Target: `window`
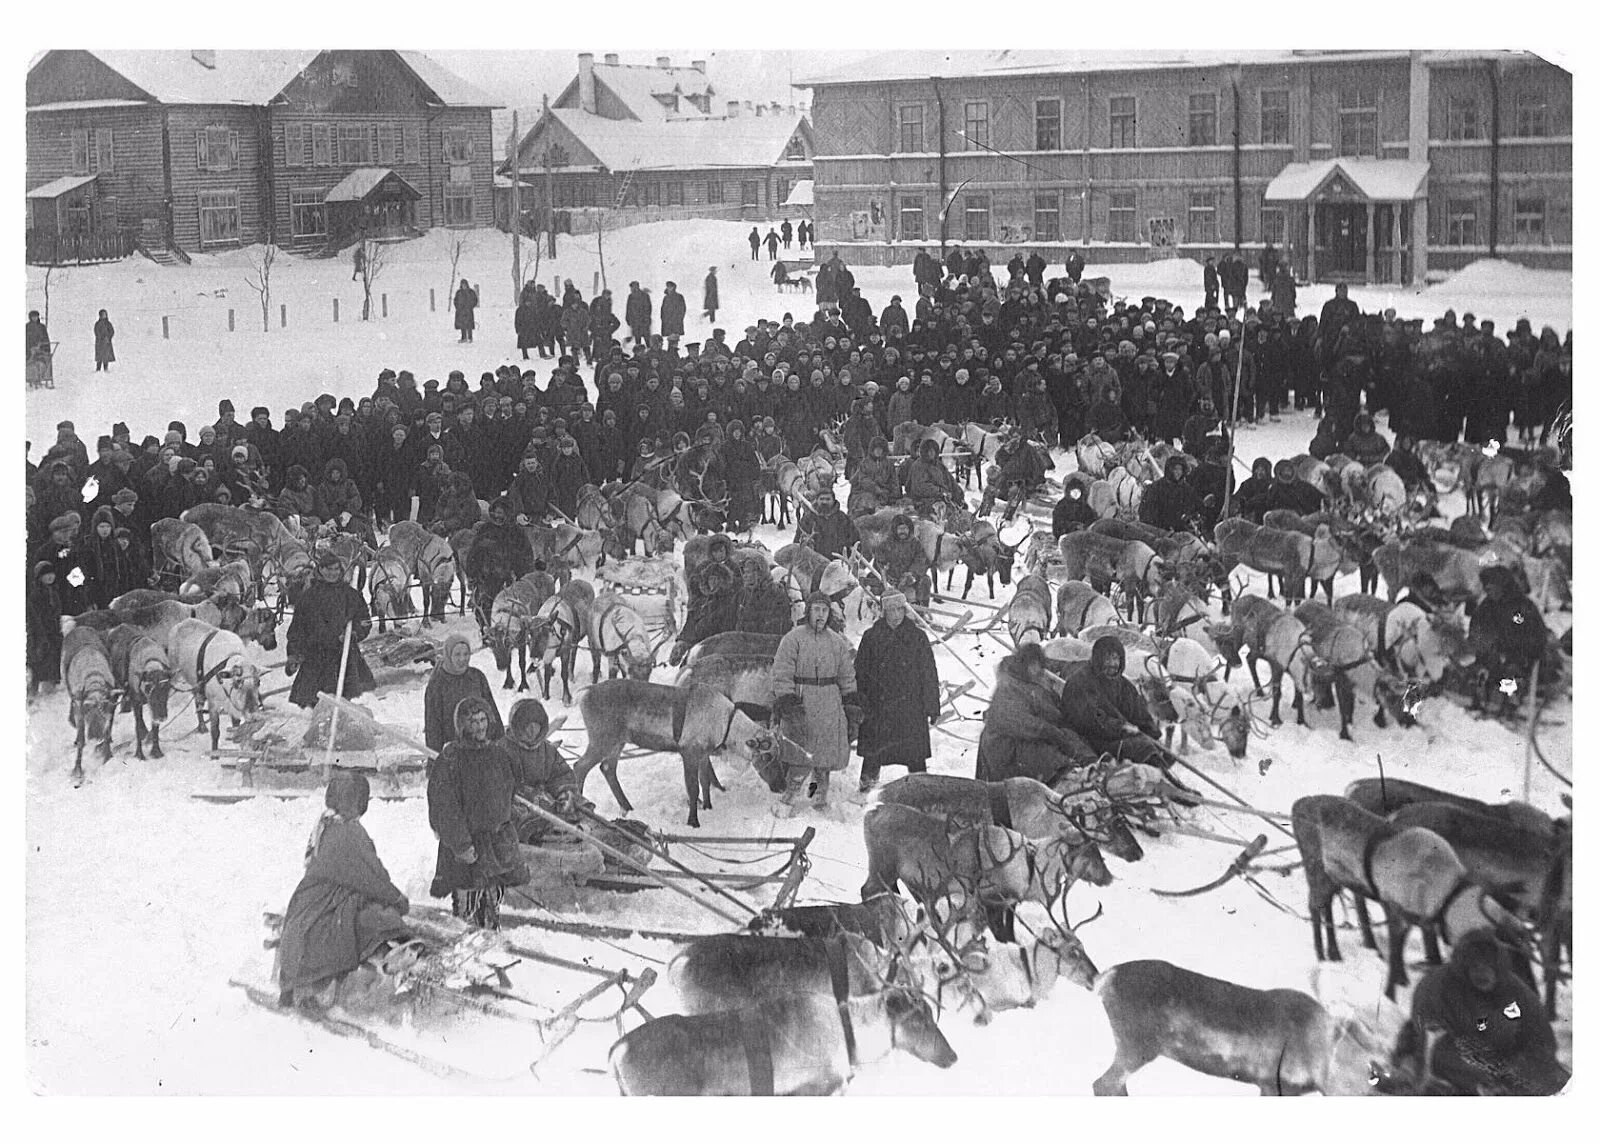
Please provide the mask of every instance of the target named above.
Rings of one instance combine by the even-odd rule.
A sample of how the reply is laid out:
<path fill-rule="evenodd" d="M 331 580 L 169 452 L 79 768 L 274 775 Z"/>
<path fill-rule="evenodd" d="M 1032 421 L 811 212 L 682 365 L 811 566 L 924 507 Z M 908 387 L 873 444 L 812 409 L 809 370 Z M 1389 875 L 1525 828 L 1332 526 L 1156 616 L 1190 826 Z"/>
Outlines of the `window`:
<path fill-rule="evenodd" d="M 1282 246 L 1285 240 L 1286 220 L 1285 212 L 1282 208 L 1263 206 L 1260 213 L 1260 236 L 1262 242 Z"/>
<path fill-rule="evenodd" d="M 902 105 L 899 109 L 899 151 L 904 152 L 920 152 L 924 150 L 923 118 L 923 108 L 920 104 Z"/>
<path fill-rule="evenodd" d="M 1340 155 L 1377 157 L 1379 153 L 1378 124 L 1378 91 L 1356 88 L 1343 91 L 1340 98 L 1338 151 Z"/>
<path fill-rule="evenodd" d="M 1523 93 L 1515 99 L 1515 135 L 1519 137 L 1542 137 L 1550 134 L 1549 124 L 1548 103 L 1544 93 Z"/>
<path fill-rule="evenodd" d="M 1058 192 L 1053 191 L 1045 193 L 1036 193 L 1034 197 L 1033 235 L 1034 241 L 1047 242 L 1055 242 L 1060 240 L 1060 197 Z"/>
<path fill-rule="evenodd" d="M 72 172 L 76 174 L 85 175 L 89 173 L 90 152 L 89 141 L 89 132 L 85 130 L 74 130 L 72 134 Z"/>
<path fill-rule="evenodd" d="M 1215 93 L 1198 93 L 1189 95 L 1189 115 L 1188 146 L 1208 146 L 1215 145 L 1217 141 L 1217 97 Z"/>
<path fill-rule="evenodd" d="M 326 213 L 324 201 L 325 191 L 321 189 L 291 189 L 290 194 L 291 230 L 295 237 L 319 237 L 327 234 Z"/>
<path fill-rule="evenodd" d="M 988 103 L 984 101 L 966 101 L 964 105 L 964 135 L 966 142 L 966 149 L 983 149 L 989 146 L 989 120 Z"/>
<path fill-rule="evenodd" d="M 377 135 L 377 160 L 380 165 L 391 166 L 396 162 L 396 140 L 397 130 L 393 124 L 380 124 L 375 128 Z"/>
<path fill-rule="evenodd" d="M 596 197 L 596 186 L 594 182 L 586 178 L 577 183 L 577 207 L 593 207 L 597 206 Z"/>
<path fill-rule="evenodd" d="M 574 204 L 574 195 L 572 185 L 569 181 L 563 180 L 554 184 L 553 190 L 554 206 L 558 209 L 571 208 Z"/>
<path fill-rule="evenodd" d="M 313 163 L 317 166 L 326 166 L 331 164 L 331 156 L 330 129 L 327 124 L 319 123 L 312 125 Z"/>
<path fill-rule="evenodd" d="M 1513 199 L 1513 230 L 1514 242 L 1520 245 L 1544 245 L 1546 241 L 1545 221 L 1546 217 L 1546 200 L 1541 197 L 1526 197 L 1518 195 Z"/>
<path fill-rule="evenodd" d="M 101 172 L 108 172 L 113 170 L 113 128 L 96 128 L 94 132 L 95 142 L 95 149 L 92 161 L 95 170 Z"/>
<path fill-rule="evenodd" d="M 1446 231 L 1445 246 L 1471 246 L 1477 244 L 1476 222 L 1477 218 L 1477 204 L 1475 200 L 1461 199 L 1451 199 L 1446 201 Z"/>
<path fill-rule="evenodd" d="M 791 188 L 791 180 L 783 176 L 775 176 L 775 196 L 773 201 L 778 205 L 782 205 L 787 201 Z"/>
<path fill-rule="evenodd" d="M 1478 99 L 1471 96 L 1450 96 L 1447 103 L 1446 138 L 1454 140 L 1468 140 L 1482 138 Z"/>
<path fill-rule="evenodd" d="M 784 158 L 788 160 L 797 160 L 802 161 L 806 159 L 806 155 L 804 141 L 798 132 L 789 139 Z"/>
<path fill-rule="evenodd" d="M 402 130 L 403 162 L 410 164 L 421 162 L 421 132 L 420 125 L 412 124 L 406 124 Z"/>
<path fill-rule="evenodd" d="M 659 183 L 647 181 L 642 184 L 642 202 L 644 206 L 661 206 L 661 191 Z"/>
<path fill-rule="evenodd" d="M 1130 243 L 1137 241 L 1136 202 L 1136 195 L 1134 191 L 1110 191 L 1108 199 L 1108 216 L 1107 241 Z"/>
<path fill-rule="evenodd" d="M 684 189 L 682 181 L 672 181 L 665 184 L 665 205 L 671 207 L 680 207 L 684 205 Z"/>
<path fill-rule="evenodd" d="M 474 195 L 471 187 L 452 184 L 447 184 L 444 189 L 445 224 L 449 226 L 471 226 L 474 220 Z"/>
<path fill-rule="evenodd" d="M 307 138 L 306 125 L 299 123 L 287 123 L 284 129 L 285 166 L 306 166 L 306 146 Z"/>
<path fill-rule="evenodd" d="M 1289 91 L 1285 90 L 1262 90 L 1260 94 L 1260 142 L 1265 145 L 1284 145 L 1290 143 Z"/>
<path fill-rule="evenodd" d="M 741 181 L 741 205 L 745 207 L 755 207 L 760 205 L 759 196 L 759 181 L 750 180 Z"/>
<path fill-rule="evenodd" d="M 926 236 L 924 213 L 924 197 L 920 195 L 904 195 L 899 198 L 899 238 L 903 241 L 923 240 Z"/>
<path fill-rule="evenodd" d="M 371 134 L 367 125 L 357 124 L 353 125 L 341 124 L 338 130 L 338 146 L 339 164 L 349 166 L 364 166 L 371 165 L 373 161 L 373 148 Z"/>
<path fill-rule="evenodd" d="M 468 127 L 450 127 L 443 132 L 443 141 L 445 160 L 451 163 L 470 163 L 473 157 L 472 137 Z"/>
<path fill-rule="evenodd" d="M 1217 195 L 1215 191 L 1190 191 L 1189 196 L 1187 243 L 1213 243 L 1219 240 L 1217 225 Z"/>
<path fill-rule="evenodd" d="M 449 166 L 448 183 L 455 185 L 471 185 L 473 181 L 471 166 L 463 165 L 453 165 Z"/>
<path fill-rule="evenodd" d="M 202 191 L 198 193 L 200 241 L 202 245 L 237 243 L 240 238 L 240 222 L 237 190 L 221 191 Z"/>
<path fill-rule="evenodd" d="M 719 180 L 711 180 L 707 182 L 706 199 L 708 204 L 722 204 L 724 200 L 724 184 Z"/>
<path fill-rule="evenodd" d="M 1057 99 L 1036 99 L 1035 104 L 1035 114 L 1036 130 L 1035 149 L 1042 151 L 1057 150 L 1061 148 L 1061 101 Z"/>
<path fill-rule="evenodd" d="M 990 237 L 990 198 L 986 193 L 977 195 L 963 195 L 965 236 L 965 241 L 987 241 Z"/>
<path fill-rule="evenodd" d="M 1110 139 L 1109 146 L 1113 148 L 1131 148 L 1136 146 L 1136 97 L 1129 95 L 1124 96 L 1112 96 L 1109 101 L 1110 115 Z"/>
<path fill-rule="evenodd" d="M 198 131 L 196 137 L 196 161 L 198 169 L 208 171 L 227 171 L 238 167 L 239 134 L 224 126 L 211 126 Z"/>

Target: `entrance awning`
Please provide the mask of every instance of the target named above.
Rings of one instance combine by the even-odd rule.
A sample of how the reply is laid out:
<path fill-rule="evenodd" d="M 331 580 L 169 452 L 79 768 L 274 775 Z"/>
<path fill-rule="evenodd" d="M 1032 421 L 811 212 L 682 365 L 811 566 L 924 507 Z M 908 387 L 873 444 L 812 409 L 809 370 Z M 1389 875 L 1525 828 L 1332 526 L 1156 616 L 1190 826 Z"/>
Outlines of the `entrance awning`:
<path fill-rule="evenodd" d="M 1263 195 L 1266 202 L 1301 202 L 1313 200 L 1327 194 L 1332 197 L 1380 202 L 1412 202 L 1420 196 L 1430 168 L 1430 163 L 1417 161 L 1340 158 L 1313 162 L 1288 164 L 1271 182 Z"/>
<path fill-rule="evenodd" d="M 87 185 L 95 181 L 98 175 L 88 175 L 84 176 L 66 176 L 51 181 L 26 192 L 26 199 L 45 200 L 56 199 L 67 193 Z"/>
<path fill-rule="evenodd" d="M 416 201 L 422 197 L 419 191 L 390 168 L 357 168 L 327 192 L 324 203 L 367 202 L 382 198 L 404 198 Z"/>
<path fill-rule="evenodd" d="M 814 180 L 807 179 L 797 181 L 782 205 L 786 207 L 810 207 L 814 205 Z"/>

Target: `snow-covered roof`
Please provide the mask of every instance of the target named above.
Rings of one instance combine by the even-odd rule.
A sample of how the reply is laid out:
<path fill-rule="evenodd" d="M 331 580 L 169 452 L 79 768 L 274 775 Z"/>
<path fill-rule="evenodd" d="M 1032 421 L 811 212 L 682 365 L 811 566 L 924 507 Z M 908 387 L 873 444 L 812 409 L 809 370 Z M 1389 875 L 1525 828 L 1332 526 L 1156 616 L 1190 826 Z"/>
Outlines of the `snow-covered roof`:
<path fill-rule="evenodd" d="M 28 113 L 64 110 L 80 111 L 85 110 L 128 107 L 150 107 L 149 102 L 142 100 L 116 99 L 93 99 L 29 105 L 26 109 Z"/>
<path fill-rule="evenodd" d="M 328 191 L 324 198 L 324 202 L 357 202 L 365 200 L 377 187 L 391 178 L 397 182 L 415 199 L 420 199 L 421 195 L 410 183 L 390 168 L 368 167 L 354 170 Z"/>
<path fill-rule="evenodd" d="M 1313 162 L 1289 163 L 1268 185 L 1263 197 L 1268 201 L 1304 201 L 1342 173 L 1367 200 L 1388 202 L 1413 200 L 1417 198 L 1429 172 L 1430 164 L 1417 161 L 1338 158 Z"/>
<path fill-rule="evenodd" d="M 499 108 L 503 103 L 420 52 L 402 50 L 395 52 L 424 85 L 432 91 L 442 105 L 454 107 L 480 107 Z"/>
<path fill-rule="evenodd" d="M 1150 70 L 1185 67 L 1202 68 L 1241 64 L 1306 63 L 1372 59 L 1407 59 L 1406 51 L 1181 50 L 1161 49 L 1138 49 L 1122 51 L 938 50 L 898 50 L 873 56 L 832 72 L 796 79 L 796 85 L 805 87 L 937 77 L 965 77 Z"/>
<path fill-rule="evenodd" d="M 810 179 L 803 179 L 796 182 L 782 205 L 788 207 L 809 207 L 814 205 L 814 181 Z"/>
<path fill-rule="evenodd" d="M 690 169 L 770 166 L 782 160 L 789 141 L 804 119 L 798 112 L 745 113 L 733 118 L 706 118 L 659 121 L 611 120 L 568 108 L 552 108 L 550 113 L 607 167 L 616 171 Z"/>
<path fill-rule="evenodd" d="M 73 175 L 58 178 L 28 191 L 25 197 L 29 199 L 51 200 L 71 191 L 93 182 L 97 175 Z"/>
<path fill-rule="evenodd" d="M 688 100 L 688 96 L 700 96 L 716 92 L 707 75 L 693 68 L 666 68 L 638 65 L 608 65 L 596 63 L 594 73 L 597 83 L 603 83 L 641 121 L 659 121 L 674 118 L 704 118 L 708 115 Z M 680 95 L 676 112 L 656 100 L 656 95 Z M 710 114 L 717 114 L 720 110 L 712 106 Z"/>

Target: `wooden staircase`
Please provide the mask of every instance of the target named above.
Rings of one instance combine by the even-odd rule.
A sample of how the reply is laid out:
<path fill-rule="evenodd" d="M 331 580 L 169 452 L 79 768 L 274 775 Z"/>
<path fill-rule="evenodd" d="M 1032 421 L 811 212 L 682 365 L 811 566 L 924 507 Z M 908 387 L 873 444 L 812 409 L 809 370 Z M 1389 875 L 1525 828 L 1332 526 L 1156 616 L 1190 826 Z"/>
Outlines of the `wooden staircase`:
<path fill-rule="evenodd" d="M 167 239 L 165 229 L 159 219 L 142 219 L 140 231 L 135 241 L 135 250 L 161 266 L 186 266 L 191 264 L 191 260 L 185 252 Z"/>

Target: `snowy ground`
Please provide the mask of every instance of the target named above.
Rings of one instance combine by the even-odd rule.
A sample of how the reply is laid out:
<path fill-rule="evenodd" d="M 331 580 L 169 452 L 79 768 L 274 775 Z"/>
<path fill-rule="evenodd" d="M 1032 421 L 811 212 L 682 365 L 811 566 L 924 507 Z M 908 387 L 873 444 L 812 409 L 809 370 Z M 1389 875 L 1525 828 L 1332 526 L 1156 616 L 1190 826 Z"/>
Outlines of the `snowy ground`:
<path fill-rule="evenodd" d="M 219 780 L 188 710 L 177 706 L 162 762 L 134 762 L 127 726 L 119 727 L 117 756 L 73 791 L 64 697 L 37 702 L 27 723 L 27 1062 L 31 1087 L 44 1093 L 456 1094 L 462 1091 L 393 1058 L 251 1005 L 226 979 L 261 954 L 261 910 L 282 908 L 295 884 L 316 801 L 205 804 L 188 795 Z M 426 285 L 443 289 L 448 266 L 422 260 L 435 238 L 398 248 L 389 323 L 325 325 L 269 335 L 195 331 L 164 344 L 156 315 L 181 299 L 192 330 L 229 303 L 249 317 L 235 254 L 183 271 L 132 263 L 70 272 L 52 284 L 52 328 L 67 341 L 55 393 L 29 393 L 28 424 L 36 441 L 64 414 L 88 437 L 120 418 L 140 433 L 177 415 L 195 426 L 221 396 L 280 408 L 318 391 L 364 390 L 380 366 L 411 367 L 420 377 L 496 365 L 510 322 L 496 235 L 477 234 L 466 272 L 492 298 L 474 355 L 459 354 L 447 314 L 426 315 Z M 1384 965 L 1349 934 L 1344 965 L 1317 967 L 1312 953 L 1299 876 L 1263 875 L 1276 904 L 1239 880 L 1198 898 L 1158 899 L 1147 888 L 1187 888 L 1220 873 L 1235 851 L 1211 841 L 1146 841 L 1147 860 L 1131 867 L 1112 860 L 1116 883 L 1102 890 L 1078 886 L 1068 905 L 1076 918 L 1103 902 L 1106 914 L 1083 932 L 1099 966 L 1153 956 L 1254 986 L 1304 988 L 1389 1030 L 1398 1014 L 1381 1000 Z M 1376 730 L 1363 697 L 1350 743 L 1339 742 L 1328 713 L 1312 712 L 1310 729 L 1285 725 L 1236 763 L 1220 752 L 1193 760 L 1259 808 L 1286 811 L 1294 798 L 1374 774 L 1379 753 L 1388 772 L 1491 800 L 1522 796 L 1523 741 L 1498 723 L 1477 721 L 1444 699 L 1425 702 L 1414 731 Z M 1094 997 L 1065 986 L 1039 1009 L 1001 1014 L 988 1029 L 946 1021 L 960 1063 L 940 1074 L 903 1056 L 863 1070 L 852 1094 L 1084 1094 L 1110 1058 L 1109 1032 Z M 855 900 L 864 872 L 857 804 L 777 822 L 762 784 L 723 768 L 729 790 L 704 817 L 707 833 L 792 834 L 811 823 L 819 830 L 803 899 Z M 607 242 L 612 284 L 678 273 L 694 307 L 710 249 L 738 251 L 740 236 L 715 222 L 631 230 Z M 435 850 L 423 800 L 375 802 L 364 820 L 396 883 L 424 903 Z M 659 892 L 588 896 L 568 914 L 608 923 L 711 932 L 715 919 L 681 899 Z M 614 1093 L 604 1062 L 611 1031 L 594 1025 L 574 1039 L 540 1081 L 528 1076 L 492 1090 Z M 624 761 L 621 778 L 643 821 L 682 833 L 683 791 L 675 758 Z M 614 946 L 522 931 L 519 940 L 616 967 L 663 969 L 672 946 L 644 940 Z M 757 276 L 766 264 L 723 262 L 724 324 L 732 337 L 753 316 L 783 312 Z M 1242 1094 L 1252 1090 L 1159 1061 L 1133 1079 L 1135 1094 Z M 1240 436 L 1243 457 L 1299 453 L 1313 432 L 1310 418 L 1299 415 Z M 102 304 L 118 319 L 121 362 L 108 378 L 90 373 L 87 327 Z M 280 272 L 301 293 L 342 291 L 346 314 L 355 304 L 346 266 L 308 262 Z M 412 687 L 389 688 L 368 700 L 378 718 L 417 731 L 421 722 L 421 679 Z M 1540 738 L 1554 765 L 1571 773 L 1571 704 L 1550 708 Z M 934 771 L 970 775 L 974 745 L 936 733 Z M 1246 841 L 1259 832 L 1256 820 L 1201 809 L 1195 823 Z M 988 684 L 1000 647 L 966 635 L 952 642 Z M 863 272 L 875 306 L 908 287 L 908 272 Z M 570 995 L 573 982 L 548 973 L 518 980 L 548 996 Z M 1536 766 L 1531 800 L 1556 812 L 1558 785 Z M 1164 289 L 1124 272 L 1115 288 L 1135 295 Z M 617 811 L 598 779 L 586 791 L 604 814 Z M 664 982 L 645 1001 L 657 1013 L 674 1007 Z M 939 653 L 946 680 L 969 677 L 949 653 Z M 788 538 L 761 528 L 756 535 L 773 550 Z M 233 303 L 194 296 L 227 287 Z M 975 741 L 977 722 L 950 727 Z M 474 661 L 496 678 L 486 651 Z M 1516 316 L 1483 304 L 1478 315 Z M 1570 1017 L 1559 1028 L 1570 1053 Z"/>

